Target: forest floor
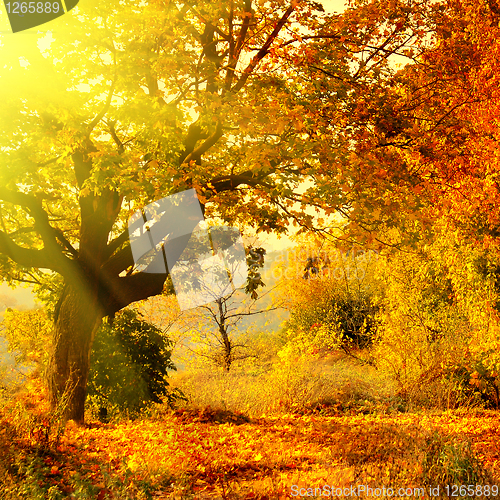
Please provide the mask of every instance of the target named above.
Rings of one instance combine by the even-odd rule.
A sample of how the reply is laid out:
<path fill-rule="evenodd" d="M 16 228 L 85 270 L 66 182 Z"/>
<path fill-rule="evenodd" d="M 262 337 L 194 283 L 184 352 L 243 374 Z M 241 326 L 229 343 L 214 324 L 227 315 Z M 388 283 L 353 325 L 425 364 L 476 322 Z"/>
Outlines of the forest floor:
<path fill-rule="evenodd" d="M 117 424 L 93 422 L 84 427 L 68 424 L 63 435 L 49 443 L 49 437 L 40 430 L 23 437 L 10 435 L 9 426 L 2 425 L 0 432 L 0 446 L 7 450 L 4 461 L 10 456 L 11 465 L 0 469 L 0 480 L 5 484 L 0 499 L 21 498 L 7 493 L 20 490 L 12 466 L 23 473 L 24 491 L 29 499 L 88 498 L 102 500 L 107 498 L 200 499 L 273 499 L 329 496 L 363 498 L 415 497 L 424 498 L 493 498 L 499 495 L 500 473 L 500 446 L 499 413 L 492 411 L 459 411 L 354 415 L 288 414 L 250 419 L 241 414 L 206 410 L 178 410 L 156 418 L 122 422 Z M 474 495 L 458 489 L 460 485 L 474 485 Z M 342 494 L 337 488 L 347 488 Z M 398 488 L 413 488 L 404 492 Z"/>

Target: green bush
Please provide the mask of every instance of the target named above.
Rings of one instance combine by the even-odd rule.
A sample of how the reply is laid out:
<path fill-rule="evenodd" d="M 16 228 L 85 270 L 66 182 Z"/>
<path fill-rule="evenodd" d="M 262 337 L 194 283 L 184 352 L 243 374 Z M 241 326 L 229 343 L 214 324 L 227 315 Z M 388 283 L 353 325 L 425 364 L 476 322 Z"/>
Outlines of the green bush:
<path fill-rule="evenodd" d="M 171 404 L 181 395 L 170 390 L 167 380 L 168 371 L 176 369 L 171 359 L 171 341 L 167 339 L 157 327 L 140 319 L 136 312 L 129 310 L 124 310 L 116 316 L 112 324 L 108 323 L 103 324 L 96 335 L 92 351 L 88 388 L 90 406 L 96 408 L 105 408 L 112 413 L 116 411 L 129 410 L 133 411 L 141 409 L 150 402 L 160 402 L 165 398 Z"/>

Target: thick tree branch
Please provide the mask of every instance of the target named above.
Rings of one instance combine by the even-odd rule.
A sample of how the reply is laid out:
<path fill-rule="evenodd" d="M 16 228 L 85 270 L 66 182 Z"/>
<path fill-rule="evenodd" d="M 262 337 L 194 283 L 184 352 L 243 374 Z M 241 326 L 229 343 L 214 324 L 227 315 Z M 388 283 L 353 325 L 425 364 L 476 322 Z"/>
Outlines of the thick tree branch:
<path fill-rule="evenodd" d="M 48 215 L 43 208 L 41 201 L 34 196 L 24 193 L 13 191 L 6 188 L 0 188 L 0 199 L 13 204 L 21 206 L 26 209 L 30 215 L 34 218 L 36 231 L 40 234 L 46 250 L 54 253 L 54 257 L 65 259 L 62 252 L 62 248 L 57 241 L 58 231 L 50 225 L 49 219 Z"/>
<path fill-rule="evenodd" d="M 116 81 L 116 76 L 110 87 L 106 101 L 102 109 L 90 124 L 89 124 L 87 133 L 88 137 L 92 131 L 99 122 L 106 114 L 110 107 L 115 87 Z"/>
<path fill-rule="evenodd" d="M 271 184 L 265 182 L 262 178 L 257 176 L 251 171 L 245 171 L 240 174 L 221 176 L 210 181 L 210 184 L 214 187 L 216 192 L 220 192 L 224 191 L 233 190 L 239 186 L 245 184 L 254 187 L 259 185 L 264 187 L 273 188 Z M 205 189 L 212 189 L 207 186 L 206 184 Z"/>
<path fill-rule="evenodd" d="M 134 265 L 134 261 L 130 245 L 127 245 L 117 252 L 116 251 L 129 240 L 129 233 L 128 228 L 108 244 L 106 258 L 108 259 L 103 268 L 103 272 L 108 275 L 113 276 L 118 275 L 129 267 Z M 262 185 L 271 188 L 272 186 L 266 183 L 261 179 L 254 176 L 251 171 L 247 171 L 241 174 L 237 175 L 219 177 L 211 181 L 211 186 L 206 185 L 202 187 L 207 190 L 215 190 L 215 192 L 221 192 L 234 189 L 242 184 L 246 184 L 250 186 Z"/>
<path fill-rule="evenodd" d="M 216 128 L 213 134 L 208 137 L 200 146 L 192 151 L 183 161 L 183 163 L 188 163 L 193 160 L 196 161 L 207 151 L 213 146 L 217 143 L 217 141 L 221 138 L 223 134 L 222 125 L 218 120 Z"/>
<path fill-rule="evenodd" d="M 116 121 L 116 120 L 112 121 L 109 121 L 108 124 L 110 132 L 111 135 L 115 143 L 118 147 L 118 152 L 120 155 L 123 154 L 124 150 L 124 146 L 120 139 L 118 138 L 115 127 Z"/>
<path fill-rule="evenodd" d="M 81 189 L 85 181 L 89 178 L 92 168 L 92 161 L 88 154 L 98 151 L 91 141 L 87 141 L 86 149 L 80 150 L 75 151 L 72 155 L 72 160 L 73 160 L 75 176 L 79 187 Z M 88 199 L 91 197 L 85 197 Z"/>
<path fill-rule="evenodd" d="M 5 255 L 19 265 L 29 268 L 41 268 L 50 269 L 63 275 L 64 268 L 45 248 L 41 250 L 32 249 L 28 249 L 15 244 L 9 236 L 1 230 L 0 233 L 0 253 Z"/>
<path fill-rule="evenodd" d="M 233 22 L 234 10 L 232 2 L 228 21 L 229 25 L 229 53 L 228 64 L 226 68 L 225 88 L 224 91 L 230 91 L 234 79 L 236 66 L 250 25 L 250 21 L 253 16 L 251 8 L 251 0 L 245 0 L 245 6 L 243 15 L 244 17 L 243 23 L 236 41 L 234 40 L 233 29 L 234 29 Z"/>
<path fill-rule="evenodd" d="M 126 230 L 121 233 L 121 234 L 111 241 L 109 243 L 107 247 L 107 253 L 106 258 L 108 258 L 112 256 L 115 251 L 128 241 L 129 237 L 129 233 L 128 228 Z"/>
<path fill-rule="evenodd" d="M 195 122 L 189 125 L 187 134 L 183 142 L 184 148 L 183 152 L 180 154 L 178 162 L 180 166 L 185 160 L 194 150 L 197 143 L 201 140 L 207 138 L 207 134 L 203 132 L 200 126 Z"/>
<path fill-rule="evenodd" d="M 64 234 L 61 229 L 56 228 L 54 229 L 56 236 L 56 237 L 72 255 L 76 257 L 78 256 L 78 252 L 71 244 L 64 235 Z"/>
<path fill-rule="evenodd" d="M 100 294 L 100 302 L 103 306 L 105 315 L 112 315 L 130 304 L 137 301 L 161 294 L 164 288 L 165 282 L 168 276 L 167 274 L 155 274 L 142 272 L 128 276 L 111 278 L 103 281 Z"/>
<path fill-rule="evenodd" d="M 103 266 L 102 271 L 105 275 L 116 276 L 130 267 L 134 265 L 133 255 L 129 244 L 123 248 L 110 257 L 107 261 Z M 127 234 L 127 241 L 128 239 L 128 231 L 123 233 L 120 236 Z"/>
<path fill-rule="evenodd" d="M 251 6 L 252 2 L 251 0 L 245 0 L 244 16 L 244 20 L 236 43 L 235 52 L 235 56 L 237 60 L 243 47 L 250 24 L 253 15 Z"/>
<path fill-rule="evenodd" d="M 209 27 L 223 39 L 227 41 L 229 41 L 229 36 L 227 35 L 214 25 L 211 23 L 203 16 L 192 7 L 186 4 L 189 10 L 191 10 L 199 19 L 204 25 Z"/>
<path fill-rule="evenodd" d="M 237 61 L 235 54 L 235 43 L 233 30 L 234 28 L 234 3 L 232 0 L 230 3 L 230 8 L 228 16 L 228 25 L 229 35 L 228 40 L 229 44 L 228 55 L 228 63 L 226 68 L 225 89 L 229 90 L 232 84 L 232 80 L 234 76 L 234 72 Z"/>

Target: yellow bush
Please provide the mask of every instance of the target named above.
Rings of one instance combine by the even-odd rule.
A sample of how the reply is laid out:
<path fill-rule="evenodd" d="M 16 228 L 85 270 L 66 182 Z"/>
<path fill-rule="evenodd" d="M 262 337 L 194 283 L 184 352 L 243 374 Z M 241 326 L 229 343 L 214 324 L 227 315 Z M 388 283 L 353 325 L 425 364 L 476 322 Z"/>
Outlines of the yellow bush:
<path fill-rule="evenodd" d="M 374 350 L 374 357 L 378 366 L 391 374 L 399 384 L 401 392 L 407 397 L 423 403 L 448 407 L 463 403 L 478 403 L 467 386 L 470 377 L 464 377 L 464 373 L 476 370 L 483 371 L 486 377 L 499 367 L 498 345 L 498 313 L 487 305 L 495 302 L 497 293 L 490 278 L 481 272 L 477 264 L 484 256 L 480 250 L 456 240 L 455 236 L 444 232 L 438 233 L 434 242 L 411 253 L 394 253 L 378 260 L 378 271 L 383 284 L 383 298 L 380 304 L 378 340 Z"/>

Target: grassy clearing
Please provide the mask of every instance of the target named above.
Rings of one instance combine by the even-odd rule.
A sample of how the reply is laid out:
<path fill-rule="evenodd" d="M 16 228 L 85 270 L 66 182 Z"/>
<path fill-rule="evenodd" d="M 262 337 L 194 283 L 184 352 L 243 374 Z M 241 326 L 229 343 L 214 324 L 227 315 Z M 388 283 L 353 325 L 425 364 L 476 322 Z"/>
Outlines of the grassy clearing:
<path fill-rule="evenodd" d="M 178 373 L 172 377 L 172 385 L 182 390 L 189 398 L 189 408 L 211 408 L 245 413 L 250 416 L 269 415 L 278 415 L 288 411 L 305 412 L 315 410 L 325 413 L 352 411 L 366 413 L 375 411 L 384 412 L 403 409 L 402 401 L 397 397 L 395 385 L 389 378 L 372 367 L 363 365 L 339 353 L 326 358 L 310 360 L 298 359 L 293 363 L 277 363 L 256 367 L 243 367 L 230 372 L 201 370 Z"/>

